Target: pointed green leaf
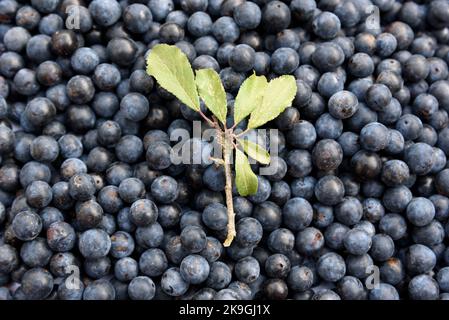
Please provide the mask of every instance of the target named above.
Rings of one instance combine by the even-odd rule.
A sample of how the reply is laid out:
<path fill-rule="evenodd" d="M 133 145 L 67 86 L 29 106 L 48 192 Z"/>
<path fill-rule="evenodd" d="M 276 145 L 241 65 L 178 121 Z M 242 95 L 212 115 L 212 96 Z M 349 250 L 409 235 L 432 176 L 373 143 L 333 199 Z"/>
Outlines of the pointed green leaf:
<path fill-rule="evenodd" d="M 247 128 L 256 128 L 274 119 L 289 106 L 290 106 L 296 94 L 297 88 L 295 78 L 290 75 L 285 75 L 269 81 L 263 96 L 261 105 L 252 111 Z"/>
<path fill-rule="evenodd" d="M 255 194 L 257 191 L 258 185 L 258 181 L 257 177 L 252 170 L 249 163 L 248 159 L 244 153 L 237 148 L 236 151 L 236 157 L 235 166 L 236 176 L 235 181 L 237 190 L 241 196 L 245 196 Z"/>
<path fill-rule="evenodd" d="M 227 105 L 226 94 L 218 74 L 215 70 L 211 69 L 201 69 L 196 71 L 196 77 L 195 79 L 199 94 L 209 110 L 224 124 L 226 123 Z"/>
<path fill-rule="evenodd" d="M 245 80 L 241 86 L 235 100 L 234 107 L 234 123 L 237 124 L 249 115 L 256 107 L 260 107 L 264 93 L 268 83 L 265 76 L 256 76 L 255 73 Z"/>
<path fill-rule="evenodd" d="M 238 139 L 239 144 L 241 145 L 248 156 L 263 164 L 269 164 L 270 162 L 270 156 L 269 154 L 263 147 L 256 143 L 251 142 L 245 139 Z"/>
<path fill-rule="evenodd" d="M 199 111 L 200 109 L 199 99 L 194 79 L 194 75 L 189 62 L 185 54 L 177 47 L 164 44 L 159 44 L 152 48 L 147 59 L 147 73 L 154 77 L 162 87 L 174 95 L 182 102 L 194 110 Z"/>

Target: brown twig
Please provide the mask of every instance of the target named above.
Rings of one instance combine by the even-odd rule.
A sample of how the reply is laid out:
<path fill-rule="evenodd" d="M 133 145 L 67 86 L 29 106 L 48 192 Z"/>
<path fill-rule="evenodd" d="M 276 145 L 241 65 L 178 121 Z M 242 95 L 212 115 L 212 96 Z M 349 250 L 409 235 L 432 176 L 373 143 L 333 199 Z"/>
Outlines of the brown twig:
<path fill-rule="evenodd" d="M 232 130 L 226 130 L 224 134 L 223 156 L 225 173 L 226 184 L 225 189 L 227 210 L 228 216 L 227 233 L 227 237 L 224 243 L 224 247 L 229 247 L 233 240 L 236 235 L 235 222 L 235 215 L 233 207 L 232 186 L 232 179 L 231 160 L 233 148 L 233 143 Z"/>
<path fill-rule="evenodd" d="M 214 122 L 210 119 L 200 110 L 198 110 L 198 112 L 201 116 L 210 126 L 215 127 L 215 126 Z"/>

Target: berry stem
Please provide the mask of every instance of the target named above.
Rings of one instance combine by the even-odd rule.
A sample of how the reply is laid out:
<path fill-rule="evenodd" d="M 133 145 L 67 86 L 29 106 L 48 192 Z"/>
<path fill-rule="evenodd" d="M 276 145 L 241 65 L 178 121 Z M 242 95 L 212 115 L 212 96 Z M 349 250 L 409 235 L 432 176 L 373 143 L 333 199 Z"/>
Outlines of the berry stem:
<path fill-rule="evenodd" d="M 224 133 L 223 154 L 224 165 L 226 182 L 225 190 L 226 198 L 226 202 L 228 218 L 227 233 L 227 237 L 224 243 L 224 247 L 229 247 L 233 240 L 236 235 L 235 224 L 235 215 L 233 207 L 232 188 L 232 179 L 231 160 L 233 148 L 233 144 L 232 131 L 227 129 Z"/>

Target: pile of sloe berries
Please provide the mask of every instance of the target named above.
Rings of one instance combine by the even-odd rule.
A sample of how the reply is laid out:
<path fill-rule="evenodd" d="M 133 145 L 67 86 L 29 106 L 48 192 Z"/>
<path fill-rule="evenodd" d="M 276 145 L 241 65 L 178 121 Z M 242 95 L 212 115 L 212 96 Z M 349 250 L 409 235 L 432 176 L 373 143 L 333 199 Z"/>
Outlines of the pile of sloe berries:
<path fill-rule="evenodd" d="M 449 0 L 148 0 L 0 0 L 0 299 L 288 299 L 309 300 L 367 299 L 449 299 L 449 71 Z M 211 163 L 207 151 L 199 164 L 173 164 L 169 158 L 175 143 L 169 136 L 179 128 L 191 133 L 193 122 L 202 118 L 158 85 L 146 72 L 146 54 L 158 43 L 174 44 L 186 54 L 194 69 L 212 68 L 218 72 L 225 87 L 231 116 L 234 98 L 243 80 L 254 72 L 270 79 L 287 73 L 295 76 L 298 90 L 292 106 L 265 127 L 279 130 L 267 139 L 278 144 L 278 155 L 272 154 L 273 175 L 260 175 L 257 194 L 243 198 L 234 191 L 237 237 L 229 248 L 222 246 L 227 230 L 223 168 Z M 186 142 L 210 151 L 211 142 L 194 136 Z"/>

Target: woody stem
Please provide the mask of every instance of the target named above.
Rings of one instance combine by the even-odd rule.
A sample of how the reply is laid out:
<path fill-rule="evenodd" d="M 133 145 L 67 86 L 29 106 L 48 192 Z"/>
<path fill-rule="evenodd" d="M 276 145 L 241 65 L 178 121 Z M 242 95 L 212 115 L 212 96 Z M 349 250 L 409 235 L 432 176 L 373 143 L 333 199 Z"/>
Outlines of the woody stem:
<path fill-rule="evenodd" d="M 232 186 L 232 177 L 231 162 L 233 147 L 233 143 L 232 130 L 225 130 L 223 140 L 223 155 L 225 174 L 226 183 L 225 190 L 227 210 L 228 217 L 227 232 L 227 237 L 224 242 L 224 246 L 226 247 L 230 246 L 233 240 L 236 235 L 235 224 L 235 215 L 233 207 Z"/>

